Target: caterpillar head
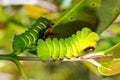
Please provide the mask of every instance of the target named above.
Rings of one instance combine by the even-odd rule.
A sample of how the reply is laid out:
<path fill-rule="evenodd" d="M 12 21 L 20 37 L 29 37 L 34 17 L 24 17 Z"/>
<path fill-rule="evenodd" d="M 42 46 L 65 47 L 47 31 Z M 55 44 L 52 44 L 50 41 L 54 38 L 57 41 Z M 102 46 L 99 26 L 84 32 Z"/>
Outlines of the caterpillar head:
<path fill-rule="evenodd" d="M 88 28 L 83 28 L 80 35 L 80 39 L 81 39 L 79 44 L 82 51 L 86 53 L 93 51 L 96 47 L 97 46 L 97 42 L 99 39 L 99 37 L 97 33 L 93 32 Z"/>

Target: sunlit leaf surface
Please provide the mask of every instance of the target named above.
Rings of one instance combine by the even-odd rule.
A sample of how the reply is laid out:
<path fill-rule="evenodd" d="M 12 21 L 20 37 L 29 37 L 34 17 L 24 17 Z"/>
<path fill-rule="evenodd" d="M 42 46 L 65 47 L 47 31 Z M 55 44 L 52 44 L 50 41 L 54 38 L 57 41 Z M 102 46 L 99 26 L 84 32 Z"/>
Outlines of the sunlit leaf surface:
<path fill-rule="evenodd" d="M 71 8 L 64 12 L 64 13 L 56 22 L 54 26 L 53 32 L 55 33 L 59 33 L 59 37 L 65 37 L 69 36 L 74 33 L 78 30 L 79 30 L 84 27 L 88 27 L 92 29 L 92 30 L 98 32 L 96 33 L 101 33 L 103 31 L 113 22 L 120 12 L 120 0 L 78 0 L 78 2 L 71 7 Z"/>
<path fill-rule="evenodd" d="M 101 66 L 98 67 L 99 72 L 103 75 L 108 76 L 114 75 L 120 73 L 120 59 L 116 59 L 112 61 L 106 63 Z M 104 66 L 104 67 L 103 68 L 103 66 Z"/>

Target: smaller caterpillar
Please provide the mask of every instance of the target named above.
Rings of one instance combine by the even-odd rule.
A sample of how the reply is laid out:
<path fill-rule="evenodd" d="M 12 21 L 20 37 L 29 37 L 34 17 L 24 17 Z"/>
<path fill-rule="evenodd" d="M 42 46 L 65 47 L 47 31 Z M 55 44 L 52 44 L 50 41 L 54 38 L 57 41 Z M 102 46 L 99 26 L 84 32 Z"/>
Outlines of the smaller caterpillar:
<path fill-rule="evenodd" d="M 15 35 L 13 42 L 13 48 L 14 52 L 22 52 L 25 48 L 29 48 L 33 46 L 31 45 L 36 45 L 37 44 L 37 40 L 40 38 L 43 38 L 44 33 L 46 32 L 49 27 L 50 29 L 51 24 L 54 24 L 49 20 L 45 18 L 42 17 L 38 18 L 38 20 L 31 26 L 33 27 L 31 27 L 26 31 L 23 33 L 19 35 Z"/>
<path fill-rule="evenodd" d="M 94 50 L 97 44 L 97 42 L 99 38 L 98 34 L 94 32 L 93 32 L 88 28 L 84 28 L 80 31 L 77 31 L 75 36 L 75 34 L 74 34 L 70 37 L 64 39 L 60 38 L 59 41 L 57 38 L 53 38 L 53 40 L 49 39 L 51 38 L 46 38 L 45 40 L 39 39 L 38 42 L 37 46 L 37 50 L 38 58 L 39 56 L 42 60 L 46 61 L 50 58 L 55 59 L 60 58 L 58 59 L 62 59 L 66 57 L 68 58 L 77 57 L 78 57 L 84 54 L 85 53 L 86 53 L 90 52 Z"/>

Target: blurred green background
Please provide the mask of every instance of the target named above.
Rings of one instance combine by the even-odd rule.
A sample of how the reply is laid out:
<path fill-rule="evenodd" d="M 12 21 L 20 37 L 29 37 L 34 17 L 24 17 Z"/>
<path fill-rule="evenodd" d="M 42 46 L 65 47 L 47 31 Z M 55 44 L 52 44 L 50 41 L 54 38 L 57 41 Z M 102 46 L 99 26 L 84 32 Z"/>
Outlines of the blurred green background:
<path fill-rule="evenodd" d="M 28 28 L 38 17 L 42 16 L 52 20 L 53 21 L 55 21 L 66 9 L 70 7 L 71 4 L 77 1 L 78 0 L 43 0 L 47 3 L 43 3 L 49 7 L 45 7 L 41 5 L 30 5 L 26 4 L 22 5 L 18 5 L 0 6 L 0 54 L 4 54 L 11 53 L 12 51 L 12 43 L 14 35 L 17 34 L 23 33 L 24 31 L 28 29 Z M 119 74 L 112 76 L 106 77 L 99 74 L 96 68 L 96 67 L 89 63 L 84 61 L 80 62 L 81 61 L 73 62 L 50 62 L 32 61 L 21 61 L 22 65 L 23 65 L 25 70 L 31 79 L 32 80 L 120 80 L 120 76 Z M 97 47 L 96 51 L 106 50 L 107 49 L 114 45 L 118 42 L 120 41 L 120 27 L 119 29 L 120 23 L 120 16 L 118 16 L 118 17 L 110 27 L 103 32 L 100 36 L 99 46 Z M 0 60 L 0 80 L 22 80 L 21 74 L 14 63 L 10 62 L 11 61 Z M 28 55 L 27 52 L 26 55 Z M 50 6 L 53 5 L 52 7 Z"/>

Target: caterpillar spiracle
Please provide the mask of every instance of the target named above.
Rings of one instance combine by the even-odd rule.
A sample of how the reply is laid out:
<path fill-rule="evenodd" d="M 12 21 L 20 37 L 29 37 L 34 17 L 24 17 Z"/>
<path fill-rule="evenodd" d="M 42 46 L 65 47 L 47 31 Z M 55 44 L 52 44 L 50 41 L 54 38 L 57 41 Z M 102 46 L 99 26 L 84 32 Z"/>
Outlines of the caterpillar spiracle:
<path fill-rule="evenodd" d="M 51 21 L 45 18 L 41 17 L 37 19 L 37 20 L 28 30 L 23 33 L 19 35 L 15 35 L 13 41 L 13 48 L 14 52 L 21 52 L 26 48 L 28 48 L 32 46 L 32 45 L 36 45 L 39 38 L 43 38 L 43 36 L 45 32 L 49 27 L 50 29 L 50 25 L 53 23 Z"/>
<path fill-rule="evenodd" d="M 38 57 L 40 57 L 43 61 L 47 61 L 50 58 L 54 59 L 54 60 L 58 58 L 60 59 L 67 58 L 78 57 L 80 56 L 85 54 L 83 53 L 86 53 L 90 52 L 94 50 L 97 44 L 97 42 L 99 39 L 99 37 L 97 33 L 91 31 L 90 29 L 85 27 L 85 29 L 84 27 L 81 31 L 77 31 L 76 34 L 74 34 L 70 37 L 64 39 L 60 38 L 59 41 L 57 38 L 53 38 L 52 40 L 49 38 L 44 39 L 46 40 L 40 39 L 38 41 L 37 47 L 37 51 Z"/>

